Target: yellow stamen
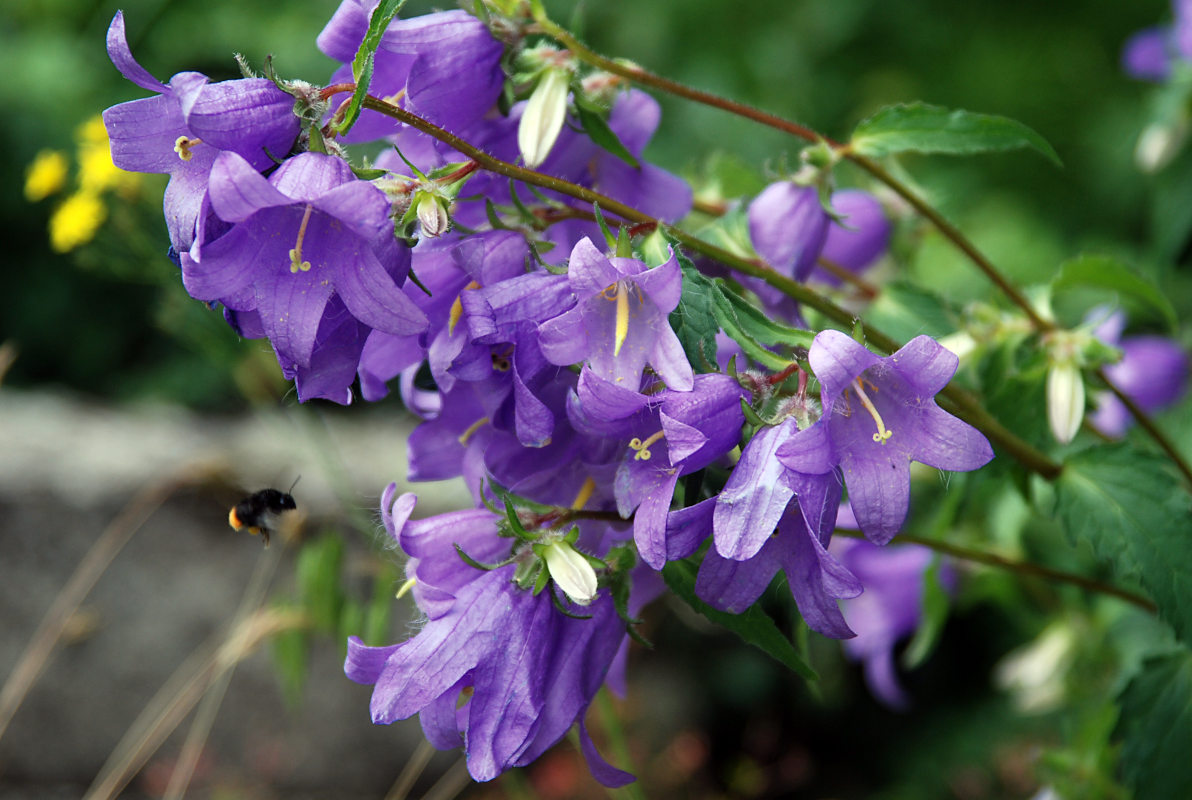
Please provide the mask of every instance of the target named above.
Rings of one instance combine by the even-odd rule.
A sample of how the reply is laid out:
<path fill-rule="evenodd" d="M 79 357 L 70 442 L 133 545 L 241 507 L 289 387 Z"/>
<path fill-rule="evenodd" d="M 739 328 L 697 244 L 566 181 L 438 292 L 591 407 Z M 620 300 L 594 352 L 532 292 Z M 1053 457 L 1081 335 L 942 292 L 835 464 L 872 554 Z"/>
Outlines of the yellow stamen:
<path fill-rule="evenodd" d="M 452 305 L 449 313 L 448 328 L 448 332 L 449 336 L 453 335 L 454 329 L 462 315 L 463 310 L 462 307 L 461 295 L 456 298 Z M 469 290 L 482 288 L 477 281 L 471 281 L 468 285 L 464 287 L 464 291 Z"/>
<path fill-rule="evenodd" d="M 570 507 L 573 510 L 582 510 L 591 497 L 596 487 L 593 479 L 588 477 L 581 487 Z"/>
<path fill-rule="evenodd" d="M 464 446 L 466 446 L 471 437 L 475 434 L 476 431 L 489 422 L 489 417 L 482 417 L 470 425 L 458 438 L 459 443 Z"/>
<path fill-rule="evenodd" d="M 630 441 L 629 447 L 637 452 L 635 456 L 635 460 L 650 460 L 652 454 L 648 447 L 664 437 L 664 430 L 659 430 L 643 441 L 636 437 Z"/>
<path fill-rule="evenodd" d="M 383 101 L 391 105 L 398 105 L 405 96 L 407 92 L 407 88 L 403 86 L 397 93 L 382 98 Z"/>
<path fill-rule="evenodd" d="M 174 145 L 174 150 L 182 161 L 187 162 L 191 160 L 193 156 L 191 148 L 203 142 L 197 138 L 192 138 L 182 135 L 177 138 Z"/>
<path fill-rule="evenodd" d="M 295 273 L 301 271 L 305 272 L 311 270 L 311 265 L 309 261 L 302 260 L 302 247 L 305 234 L 313 209 L 311 205 L 307 204 L 300 224 L 295 247 L 289 251 L 290 262 L 290 272 Z"/>
<path fill-rule="evenodd" d="M 416 578 L 408 578 L 398 590 L 395 598 L 400 599 L 412 589 L 417 582 Z"/>
<path fill-rule="evenodd" d="M 857 378 L 854 382 L 856 386 L 856 390 L 859 400 L 874 420 L 877 426 L 877 431 L 872 437 L 874 442 L 884 445 L 888 439 L 892 436 L 893 431 L 886 428 L 881 416 L 873 403 L 864 390 L 861 379 Z"/>
<path fill-rule="evenodd" d="M 627 337 L 629 321 L 628 292 L 624 281 L 619 281 L 616 285 L 616 309 L 614 343 L 614 357 L 618 356 L 619 352 Z"/>

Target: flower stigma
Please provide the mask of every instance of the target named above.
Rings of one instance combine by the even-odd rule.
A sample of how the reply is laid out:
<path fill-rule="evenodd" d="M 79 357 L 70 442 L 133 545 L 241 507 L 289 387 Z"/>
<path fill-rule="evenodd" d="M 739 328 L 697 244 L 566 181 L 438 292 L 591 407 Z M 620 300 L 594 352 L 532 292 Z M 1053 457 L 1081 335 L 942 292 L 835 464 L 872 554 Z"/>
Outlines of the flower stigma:
<path fill-rule="evenodd" d="M 589 476 L 584 481 L 570 507 L 573 510 L 582 510 L 590 499 L 596 487 L 593 479 Z"/>
<path fill-rule="evenodd" d="M 462 292 L 454 301 L 449 311 L 448 328 L 447 328 L 449 336 L 453 335 L 454 330 L 460 319 L 463 312 L 461 296 Z M 464 291 L 482 288 L 480 284 L 474 280 L 464 287 Z"/>
<path fill-rule="evenodd" d="M 664 431 L 660 429 L 643 441 L 635 436 L 629 443 L 629 447 L 636 451 L 634 459 L 646 461 L 650 460 L 652 455 L 649 447 L 664 437 Z"/>
<path fill-rule="evenodd" d="M 474 422 L 458 437 L 458 441 L 462 446 L 466 446 L 471 437 L 484 425 L 490 421 L 490 418 L 486 416 L 479 419 Z"/>
<path fill-rule="evenodd" d="M 185 135 L 181 135 L 176 140 L 174 146 L 174 151 L 182 161 L 187 162 L 191 160 L 193 156 L 192 148 L 197 145 L 202 143 L 202 140 L 197 138 L 190 138 Z"/>
<path fill-rule="evenodd" d="M 290 262 L 290 272 L 295 273 L 301 271 L 306 272 L 311 269 L 311 265 L 309 261 L 302 260 L 302 246 L 307 227 L 313 210 L 311 205 L 307 204 L 300 224 L 295 247 L 289 251 Z"/>
<path fill-rule="evenodd" d="M 873 418 L 877 426 L 877 431 L 872 437 L 874 442 L 884 445 L 888 439 L 892 436 L 893 431 L 886 428 L 880 414 L 873 403 L 864 390 L 861 379 L 858 378 L 854 380 L 858 397 L 863 406 Z"/>
<path fill-rule="evenodd" d="M 417 582 L 417 578 L 408 578 L 399 588 L 395 595 L 396 599 L 400 599 L 412 589 Z"/>

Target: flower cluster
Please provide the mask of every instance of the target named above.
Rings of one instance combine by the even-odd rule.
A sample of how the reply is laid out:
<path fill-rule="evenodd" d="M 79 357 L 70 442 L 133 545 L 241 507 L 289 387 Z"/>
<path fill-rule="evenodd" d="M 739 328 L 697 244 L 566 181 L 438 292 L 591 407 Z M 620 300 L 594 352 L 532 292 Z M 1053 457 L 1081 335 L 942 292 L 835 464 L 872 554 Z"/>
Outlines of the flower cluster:
<path fill-rule="evenodd" d="M 317 40 L 324 53 L 344 63 L 325 89 L 258 78 L 214 83 L 194 72 L 158 82 L 132 59 L 118 14 L 107 37 L 110 57 L 126 78 L 155 95 L 105 112 L 114 160 L 121 168 L 170 174 L 164 215 L 187 291 L 222 311 L 242 336 L 268 338 L 300 400 L 380 400 L 394 388 L 422 420 L 408 443 L 411 480 L 465 479 L 476 508 L 413 521 L 414 497 L 388 489 L 381 504 L 387 530 L 409 559 L 408 585 L 427 622 L 410 640 L 381 648 L 351 641 L 345 670 L 353 680 L 374 685 L 372 717 L 381 724 L 416 715 L 437 748 L 464 746 L 471 775 L 481 781 L 534 760 L 576 724 L 593 773 L 610 786 L 632 778 L 601 760 L 584 729 L 584 714 L 602 684 L 620 685 L 637 612 L 660 593 L 665 564 L 704 552 L 695 590 L 705 602 L 734 613 L 749 608 L 780 569 L 809 627 L 830 637 L 854 635 L 836 601 L 860 595 L 864 582 L 827 548 L 846 489 L 862 532 L 878 545 L 890 541 L 907 518 L 911 460 L 947 470 L 976 470 L 993 456 L 986 438 L 933 402 L 957 367 L 957 357 L 924 335 L 884 358 L 836 330 L 816 334 L 804 364 L 773 375 L 741 358 L 735 369 L 712 373 L 721 353 L 689 353 L 674 327 L 684 316 L 686 259 L 658 236 L 646 248 L 627 224 L 615 238 L 593 206 L 486 172 L 422 126 L 399 123 L 385 108 L 414 115 L 504 161 L 520 159 L 540 172 L 627 204 L 665 223 L 687 215 L 694 195 L 685 181 L 641 159 L 661 116 L 655 100 L 603 73 L 581 77 L 569 54 L 510 35 L 510 21 L 451 11 L 391 22 L 380 37 L 369 92 L 374 98 L 350 130 L 342 130 L 352 87 L 351 61 L 370 29 L 371 4 L 345 0 Z M 747 209 L 754 247 L 774 268 L 803 281 L 822 259 L 852 272 L 864 269 L 884 252 L 891 228 L 873 196 L 782 181 L 766 189 Z M 373 164 L 352 166 L 343 145 L 379 142 L 387 147 Z M 759 282 L 755 294 L 768 309 L 781 305 Z"/>

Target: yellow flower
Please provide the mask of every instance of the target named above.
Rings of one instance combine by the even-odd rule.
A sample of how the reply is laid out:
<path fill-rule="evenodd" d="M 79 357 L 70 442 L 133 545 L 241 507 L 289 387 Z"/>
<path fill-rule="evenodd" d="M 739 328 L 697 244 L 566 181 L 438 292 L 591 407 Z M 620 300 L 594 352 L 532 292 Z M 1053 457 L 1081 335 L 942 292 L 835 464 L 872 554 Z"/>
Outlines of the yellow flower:
<path fill-rule="evenodd" d="M 90 241 L 106 218 L 106 209 L 98 195 L 92 192 L 81 190 L 68 197 L 54 212 L 49 223 L 51 245 L 55 251 L 64 253 Z"/>
<path fill-rule="evenodd" d="M 61 190 L 66 182 L 68 167 L 67 159 L 61 151 L 51 150 L 42 150 L 28 167 L 24 189 L 25 196 L 29 202 L 37 202 Z"/>
<path fill-rule="evenodd" d="M 126 193 L 139 185 L 139 178 L 137 174 L 124 171 L 114 165 L 111 158 L 109 138 L 101 116 L 95 115 L 82 124 L 76 131 L 76 139 L 78 144 L 79 184 L 83 191 L 94 193 L 110 190 L 118 190 Z"/>

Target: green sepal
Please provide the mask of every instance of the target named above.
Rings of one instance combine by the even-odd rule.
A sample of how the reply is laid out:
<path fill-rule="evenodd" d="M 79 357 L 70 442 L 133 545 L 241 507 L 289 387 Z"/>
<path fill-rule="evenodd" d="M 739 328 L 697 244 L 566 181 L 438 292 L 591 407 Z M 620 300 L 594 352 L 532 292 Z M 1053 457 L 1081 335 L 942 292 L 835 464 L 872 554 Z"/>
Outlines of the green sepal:
<path fill-rule="evenodd" d="M 387 176 L 390 171 L 383 169 L 361 167 L 350 165 L 351 170 L 357 178 L 366 181 L 372 181 Z"/>
<path fill-rule="evenodd" d="M 490 571 L 507 566 L 515 561 L 515 556 L 493 564 L 486 564 L 475 559 L 468 555 L 458 543 L 452 543 L 457 554 L 463 562 L 474 568 L 484 571 Z"/>
<path fill-rule="evenodd" d="M 587 620 L 591 619 L 593 615 L 589 614 L 588 615 L 580 614 L 570 611 L 566 608 L 560 599 L 554 587 L 552 587 L 550 593 L 552 602 L 556 609 L 565 616 L 573 619 L 582 620 Z M 536 596 L 539 591 L 535 591 Z"/>
<path fill-rule="evenodd" d="M 407 279 L 410 281 L 429 297 L 433 297 L 431 290 L 423 284 L 417 276 L 412 267 L 408 269 Z"/>
<path fill-rule="evenodd" d="M 603 110 L 583 95 L 582 88 L 575 84 L 572 92 L 578 117 L 581 125 L 593 143 L 635 168 L 640 168 L 640 161 L 623 144 L 603 116 Z"/>
<path fill-rule="evenodd" d="M 609 226 L 598 203 L 592 203 L 593 213 L 598 224 L 605 239 L 608 250 L 613 251 L 616 247 L 617 239 L 611 231 Z"/>
<path fill-rule="evenodd" d="M 506 230 L 510 229 L 508 225 L 503 222 L 500 218 L 495 205 L 490 198 L 484 198 L 486 216 L 490 225 L 493 230 Z"/>
<path fill-rule="evenodd" d="M 618 231 L 615 248 L 615 256 L 625 258 L 633 258 L 632 238 L 626 226 L 622 225 Z"/>
<path fill-rule="evenodd" d="M 539 595 L 548 585 L 550 581 L 550 575 L 544 564 L 540 568 L 536 576 L 532 592 L 534 596 Z M 553 590 L 551 594 L 554 598 Z M 541 558 L 540 553 L 538 558 Z"/>
<path fill-rule="evenodd" d="M 759 426 L 768 425 L 743 396 L 739 400 L 741 408 L 746 420 L 750 425 Z"/>

